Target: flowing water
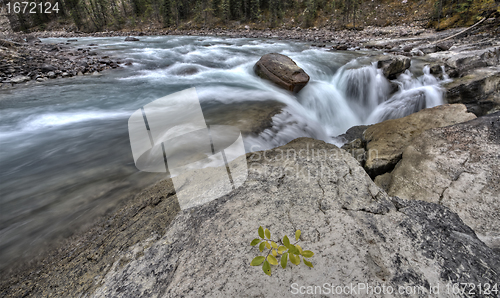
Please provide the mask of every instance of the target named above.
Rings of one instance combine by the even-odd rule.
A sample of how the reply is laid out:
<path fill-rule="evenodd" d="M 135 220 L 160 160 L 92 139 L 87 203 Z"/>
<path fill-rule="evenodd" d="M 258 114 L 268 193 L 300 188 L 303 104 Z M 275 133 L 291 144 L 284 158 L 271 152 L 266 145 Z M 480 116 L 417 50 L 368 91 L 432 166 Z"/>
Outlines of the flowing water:
<path fill-rule="evenodd" d="M 324 49 L 311 49 L 307 43 L 253 39 L 231 39 L 208 37 L 141 37 L 141 42 L 123 42 L 123 38 L 81 38 L 75 43 L 83 48 L 92 43 L 98 44 L 97 50 L 123 61 L 132 61 L 132 65 L 106 72 L 101 76 L 83 76 L 34 84 L 0 92 L 0 267 L 26 257 L 88 225 L 101 216 L 117 208 L 139 190 L 165 177 L 161 174 L 143 173 L 135 169 L 128 137 L 127 124 L 128 118 L 135 110 L 156 99 L 180 90 L 196 87 L 203 109 L 210 109 L 212 117 L 229 105 L 260 104 L 279 102 L 285 106 L 281 112 L 273 117 L 273 126 L 256 135 L 249 135 L 244 139 L 246 151 L 262 150 L 282 145 L 298 137 L 310 137 L 341 145 L 338 136 L 354 125 L 375 123 L 387 119 L 401 117 L 424 108 L 442 104 L 441 82 L 432 76 L 421 61 L 412 61 L 412 68 L 390 83 L 373 64 L 378 54 L 371 52 L 331 52 Z M 275 52 L 289 56 L 311 76 L 310 83 L 296 96 L 257 77 L 253 71 L 253 65 L 263 54 Z M 61 39 L 44 39 L 43 43 L 56 43 L 66 41 Z M 393 94 L 394 84 L 398 85 L 398 91 Z"/>

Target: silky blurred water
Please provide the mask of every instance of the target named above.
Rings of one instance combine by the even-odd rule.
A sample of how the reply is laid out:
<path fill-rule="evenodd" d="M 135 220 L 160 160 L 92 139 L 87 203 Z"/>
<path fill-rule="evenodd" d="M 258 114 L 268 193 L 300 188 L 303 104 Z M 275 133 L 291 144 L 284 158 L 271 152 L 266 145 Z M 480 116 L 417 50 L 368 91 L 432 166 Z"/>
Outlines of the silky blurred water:
<path fill-rule="evenodd" d="M 391 84 L 372 63 L 376 60 L 376 54 L 369 52 L 335 52 L 310 47 L 306 43 L 272 40 L 169 36 L 165 37 L 140 37 L 140 42 L 124 42 L 122 38 L 80 38 L 74 44 L 81 48 L 93 43 L 98 45 L 95 49 L 117 60 L 134 62 L 132 65 L 105 72 L 100 76 L 88 75 L 33 84 L 9 90 L 0 90 L 0 225 L 0 268 L 26 257 L 55 241 L 69 236 L 76 230 L 84 228 L 101 216 L 114 210 L 141 189 L 165 177 L 161 174 L 141 173 L 134 166 L 127 131 L 127 121 L 132 112 L 157 98 L 195 86 L 203 108 L 210 107 L 223 112 L 225 105 L 253 102 L 260 103 L 275 101 L 285 104 L 283 112 L 273 117 L 273 126 L 257 136 L 249 136 L 244 139 L 246 151 L 267 149 L 282 145 L 298 137 L 306 136 L 341 145 L 340 140 L 335 137 L 354 125 L 375 123 L 386 119 L 401 117 L 425 107 L 431 107 L 442 103 L 441 82 L 430 75 L 420 62 L 414 60 L 412 68 L 392 84 L 399 84 L 399 91 L 391 95 Z M 263 54 L 275 52 L 289 56 L 311 76 L 310 82 L 300 93 L 295 95 L 257 77 L 253 71 L 253 65 Z M 43 39 L 44 43 L 64 43 L 65 39 Z"/>

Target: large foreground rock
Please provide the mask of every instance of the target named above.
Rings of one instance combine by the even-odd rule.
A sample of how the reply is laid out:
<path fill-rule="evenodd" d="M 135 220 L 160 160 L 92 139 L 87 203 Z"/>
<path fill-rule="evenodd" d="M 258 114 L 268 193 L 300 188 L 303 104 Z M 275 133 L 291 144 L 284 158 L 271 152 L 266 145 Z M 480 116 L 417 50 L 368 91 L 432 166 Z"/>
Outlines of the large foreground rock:
<path fill-rule="evenodd" d="M 139 195 L 137 200 L 106 220 L 99 228 L 90 231 L 68 248 L 54 252 L 53 257 L 28 271 L 2 279 L 0 291 L 4 296 L 107 297 L 290 297 L 294 287 L 330 284 L 355 287 L 355 292 L 345 296 L 375 297 L 360 291 L 359 285 L 392 287 L 394 293 L 385 297 L 461 297 L 446 292 L 445 284 L 449 282 L 488 283 L 498 282 L 499 256 L 476 237 L 475 233 L 454 213 L 440 204 L 390 197 L 375 185 L 359 164 L 346 152 L 332 145 L 304 137 L 274 150 L 247 154 L 250 175 L 244 185 L 223 197 L 201 206 L 179 212 L 170 225 L 172 215 L 179 211 L 169 179 Z M 250 267 L 249 262 L 260 253 L 257 248 L 249 245 L 260 225 L 268 227 L 275 236 L 292 235 L 296 229 L 302 229 L 301 246 L 315 252 L 312 270 L 302 264 L 284 269 L 273 266 L 272 277 L 265 275 L 260 267 Z M 418 289 L 422 295 L 399 294 L 400 289 Z M 440 283 L 440 295 L 429 295 L 429 286 L 436 287 Z"/>
<path fill-rule="evenodd" d="M 500 66 L 491 66 L 493 67 L 480 68 L 469 72 L 469 74 L 452 82 L 445 85 L 447 91 L 446 96 L 447 103 L 462 103 L 466 105 L 468 110 L 479 116 L 484 115 L 491 111 L 495 111 L 500 109 Z"/>
<path fill-rule="evenodd" d="M 444 105 L 422 110 L 418 112 L 402 118 L 387 120 L 377 124 L 368 127 L 364 133 L 364 138 L 366 142 L 367 157 L 365 165 L 366 171 L 373 177 L 392 170 L 401 158 L 403 151 L 409 144 L 412 140 L 426 130 L 433 128 L 446 126 L 470 120 L 476 118 L 474 114 L 468 113 L 465 106 L 460 103 L 455 105 Z"/>
<path fill-rule="evenodd" d="M 423 296 L 428 296 L 429 286 L 441 285 L 441 297 L 453 297 L 442 289 L 447 282 L 490 282 L 498 280 L 499 257 L 478 239 L 472 230 L 461 222 L 459 217 L 441 205 L 419 201 L 410 201 L 389 197 L 375 185 L 358 164 L 350 155 L 332 145 L 309 139 L 299 139 L 277 149 L 248 155 L 250 176 L 242 187 L 219 199 L 202 206 L 180 212 L 162 238 L 151 242 L 125 265 L 114 264 L 106 274 L 96 280 L 100 287 L 94 292 L 94 297 L 291 297 L 292 285 L 303 286 L 330 284 L 343 285 L 366 283 L 371 286 L 382 285 L 394 287 L 394 297 L 408 297 L 397 292 L 400 287 L 422 287 Z M 260 225 L 268 227 L 275 236 L 291 235 L 297 228 L 302 230 L 302 246 L 317 253 L 311 260 L 315 267 L 311 269 L 302 264 L 284 269 L 273 266 L 272 277 L 265 275 L 260 267 L 250 267 L 249 262 L 260 253 L 257 248 L 249 245 Z M 316 152 L 327 152 L 327 157 L 318 157 Z M 361 297 L 374 297 L 368 293 Z"/>
<path fill-rule="evenodd" d="M 289 91 L 298 92 L 307 84 L 310 78 L 304 70 L 297 66 L 297 64 L 290 58 L 284 55 L 275 53 L 265 54 L 255 65 L 254 68 L 255 73 L 260 77 L 268 80 Z"/>
<path fill-rule="evenodd" d="M 458 214 L 462 220 L 476 232 L 480 239 L 491 247 L 500 251 L 500 126 L 500 113 L 496 113 L 464 123 L 442 128 L 433 129 L 425 132 L 413 141 L 405 150 L 401 161 L 392 173 L 388 186 L 389 194 L 398 196 L 402 198 L 423 200 L 439 204 L 447 207 Z"/>

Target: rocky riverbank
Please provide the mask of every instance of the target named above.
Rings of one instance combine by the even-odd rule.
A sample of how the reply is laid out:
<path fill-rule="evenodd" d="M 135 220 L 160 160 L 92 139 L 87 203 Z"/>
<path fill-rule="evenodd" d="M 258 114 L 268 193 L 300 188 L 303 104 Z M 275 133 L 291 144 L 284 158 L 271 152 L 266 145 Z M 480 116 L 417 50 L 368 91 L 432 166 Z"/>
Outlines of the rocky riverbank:
<path fill-rule="evenodd" d="M 86 46 L 73 46 L 72 43 L 77 39 L 69 39 L 63 43 L 52 44 L 42 43 L 37 37 L 31 36 L 22 36 L 14 35 L 9 40 L 5 39 L 0 39 L 0 88 L 11 88 L 18 84 L 29 82 L 41 82 L 51 79 L 72 77 L 87 74 L 92 74 L 96 75 L 107 69 L 116 68 L 123 64 L 123 60 L 111 58 L 101 54 L 95 50 L 95 44 L 90 44 Z"/>
<path fill-rule="evenodd" d="M 464 29 L 453 29 L 437 32 L 432 29 L 427 29 L 418 24 L 383 27 L 367 27 L 362 30 L 344 30 L 336 31 L 325 28 L 304 29 L 300 28 L 255 30 L 247 26 L 241 29 L 170 30 L 128 31 L 116 31 L 98 32 L 89 34 L 62 31 L 46 32 L 37 32 L 30 34 L 5 34 L 0 37 L 0 54 L 2 58 L 0 68 L 0 80 L 3 88 L 30 81 L 42 81 L 49 79 L 96 73 L 106 69 L 119 67 L 126 57 L 114 57 L 100 56 L 91 43 L 84 47 L 73 47 L 70 42 L 80 37 L 106 37 L 119 36 L 126 37 L 133 36 L 129 41 L 140 40 L 140 36 L 159 35 L 179 35 L 216 36 L 236 38 L 265 38 L 293 40 L 310 42 L 312 47 L 324 47 L 333 50 L 353 50 L 368 49 L 387 54 L 403 55 L 412 57 L 418 56 L 428 60 L 441 62 L 454 57 L 457 52 L 470 52 L 474 50 L 488 50 L 499 46 L 500 26 L 500 18 L 494 13 L 488 20 L 478 27 L 458 35 Z M 447 73 L 453 77 L 466 76 L 469 69 L 452 63 L 445 63 Z M 68 38 L 66 42 L 53 45 L 40 43 L 38 39 L 50 37 Z M 442 40 L 452 36 L 456 37 L 443 42 Z"/>

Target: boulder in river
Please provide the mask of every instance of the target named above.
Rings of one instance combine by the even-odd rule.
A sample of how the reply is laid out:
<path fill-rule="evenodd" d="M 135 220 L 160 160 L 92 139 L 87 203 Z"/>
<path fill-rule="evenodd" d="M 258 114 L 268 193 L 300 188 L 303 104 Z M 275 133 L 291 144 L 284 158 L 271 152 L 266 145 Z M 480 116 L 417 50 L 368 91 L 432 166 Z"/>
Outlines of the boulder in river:
<path fill-rule="evenodd" d="M 137 38 L 133 37 L 128 36 L 130 37 L 126 37 L 124 41 L 141 41 Z"/>
<path fill-rule="evenodd" d="M 481 240 L 492 248 L 500 252 L 500 160 L 499 156 L 500 148 L 500 112 L 466 122 L 446 127 L 432 129 L 423 133 L 412 141 L 403 152 L 402 160 L 388 178 L 387 188 L 390 195 L 408 199 L 422 200 L 442 205 L 457 213 L 464 222 L 473 229 Z"/>
<path fill-rule="evenodd" d="M 401 158 L 403 150 L 408 146 L 409 142 L 426 130 L 433 128 L 446 126 L 470 120 L 476 118 L 474 114 L 468 113 L 466 107 L 460 103 L 453 105 L 444 105 L 422 110 L 418 112 L 402 118 L 387 120 L 368 127 L 364 133 L 364 138 L 366 142 L 367 158 L 365 165 L 366 171 L 373 177 L 392 170 Z"/>
<path fill-rule="evenodd" d="M 382 59 L 377 62 L 377 67 L 382 69 L 384 76 L 390 79 L 394 79 L 400 74 L 410 67 L 411 63 L 411 59 L 409 57 L 398 55 L 393 56 L 389 56 Z"/>
<path fill-rule="evenodd" d="M 308 74 L 302 69 L 290 58 L 284 55 L 276 53 L 270 53 L 261 57 L 259 61 L 255 64 L 254 69 L 255 73 L 260 77 L 268 80 L 287 90 L 297 93 L 307 84 L 310 78 Z"/>

